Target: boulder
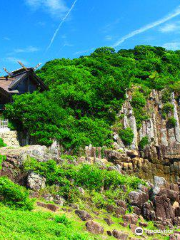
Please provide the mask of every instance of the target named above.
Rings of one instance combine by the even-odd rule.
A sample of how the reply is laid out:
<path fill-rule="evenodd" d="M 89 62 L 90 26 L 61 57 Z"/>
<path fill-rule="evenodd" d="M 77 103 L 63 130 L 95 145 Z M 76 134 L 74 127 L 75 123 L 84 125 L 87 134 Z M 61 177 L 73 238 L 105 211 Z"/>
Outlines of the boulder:
<path fill-rule="evenodd" d="M 33 190 L 36 191 L 40 191 L 38 190 L 43 189 L 45 188 L 46 178 L 45 178 L 42 176 L 36 173 L 32 172 L 28 175 L 27 180 L 27 187 L 28 187 Z"/>
<path fill-rule="evenodd" d="M 135 214 L 127 214 L 122 217 L 124 221 L 129 223 L 130 224 L 137 224 L 138 220 L 138 216 Z"/>
<path fill-rule="evenodd" d="M 129 193 L 129 200 L 130 204 L 141 208 L 142 207 L 144 203 L 148 201 L 149 197 L 148 193 L 143 192 L 139 190 L 140 191 L 133 191 Z"/>
<path fill-rule="evenodd" d="M 58 211 L 59 209 L 60 208 L 52 204 L 46 204 L 41 202 L 37 202 L 37 206 L 39 206 L 50 210 L 54 212 Z"/>
<path fill-rule="evenodd" d="M 115 223 L 109 218 L 104 218 L 104 220 L 109 226 Z"/>
<path fill-rule="evenodd" d="M 120 216 L 125 214 L 126 213 L 126 209 L 123 208 L 123 207 L 119 207 L 115 209 L 115 215 L 116 217 L 120 217 Z"/>
<path fill-rule="evenodd" d="M 57 205 L 63 206 L 65 202 L 65 200 L 62 196 L 58 195 L 55 195 L 54 198 L 54 203 L 59 204 Z"/>
<path fill-rule="evenodd" d="M 154 203 L 155 207 L 156 217 L 164 220 L 167 219 L 173 219 L 175 217 L 173 209 L 169 198 L 168 199 L 166 195 L 163 195 L 159 196 L 155 196 Z"/>
<path fill-rule="evenodd" d="M 135 224 L 130 224 L 129 226 L 133 234 L 135 234 L 135 231 L 137 227 Z"/>
<path fill-rule="evenodd" d="M 76 210 L 75 212 L 79 217 L 82 221 L 86 221 L 92 219 L 91 215 L 87 212 L 83 210 Z"/>
<path fill-rule="evenodd" d="M 90 232 L 94 234 L 103 234 L 104 232 L 104 228 L 98 223 L 91 220 L 87 222 L 86 223 L 86 229 Z"/>
<path fill-rule="evenodd" d="M 156 217 L 152 202 L 146 202 L 145 204 L 144 202 L 142 209 L 142 213 L 143 217 L 147 220 L 152 221 L 156 219 Z"/>
<path fill-rule="evenodd" d="M 127 205 L 125 201 L 121 200 L 117 200 L 116 202 L 117 206 L 121 207 L 125 209 L 127 209 Z"/>
<path fill-rule="evenodd" d="M 173 202 L 177 201 L 178 203 L 179 199 L 179 192 L 172 190 L 168 189 L 166 190 L 167 192 L 167 197 Z"/>
<path fill-rule="evenodd" d="M 116 238 L 122 240 L 127 240 L 129 235 L 125 233 L 115 230 L 113 230 L 112 235 Z"/>

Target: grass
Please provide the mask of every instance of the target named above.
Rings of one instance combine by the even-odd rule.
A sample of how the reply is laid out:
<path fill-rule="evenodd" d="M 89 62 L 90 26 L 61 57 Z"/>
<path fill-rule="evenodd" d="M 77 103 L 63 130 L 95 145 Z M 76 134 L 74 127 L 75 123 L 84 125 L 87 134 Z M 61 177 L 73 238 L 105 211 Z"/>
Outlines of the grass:
<path fill-rule="evenodd" d="M 27 240 L 57 240 L 55 239 L 62 240 L 95 240 L 101 239 L 97 236 L 96 238 L 88 233 L 83 232 L 83 227 L 76 222 L 70 219 L 71 224 L 70 228 L 67 224 L 57 222 L 57 215 L 48 212 L 44 212 L 38 210 L 33 212 L 27 211 L 13 210 L 1 205 L 0 224 L 0 239 L 13 240 L 20 240 L 18 239 Z"/>

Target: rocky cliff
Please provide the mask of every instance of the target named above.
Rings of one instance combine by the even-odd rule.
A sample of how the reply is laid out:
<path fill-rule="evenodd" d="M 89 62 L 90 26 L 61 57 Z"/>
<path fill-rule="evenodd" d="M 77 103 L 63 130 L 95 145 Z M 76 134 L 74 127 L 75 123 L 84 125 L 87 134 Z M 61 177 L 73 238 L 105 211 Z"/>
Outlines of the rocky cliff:
<path fill-rule="evenodd" d="M 132 163 L 132 165 L 122 164 L 125 170 L 134 171 L 138 173 L 141 177 L 148 178 L 152 179 L 154 175 L 164 176 L 167 180 L 172 181 L 176 181 L 180 175 L 180 120 L 179 122 L 180 114 L 180 105 L 179 98 L 173 93 L 170 94 L 168 101 L 168 103 L 164 103 L 163 99 L 168 97 L 166 91 L 159 91 L 153 90 L 147 98 L 146 105 L 144 109 L 148 116 L 147 120 L 142 121 L 142 125 L 140 129 L 137 128 L 136 120 L 131 102 L 132 102 L 132 92 L 129 91 L 127 94 L 127 99 L 124 104 L 119 114 L 120 120 L 124 128 L 130 127 L 133 131 L 134 136 L 130 149 L 138 151 L 138 153 L 133 157 L 131 153 L 131 158 L 128 158 L 123 162 L 128 163 Z M 114 146 L 115 150 L 124 152 L 125 146 L 122 141 L 117 132 L 114 132 Z M 139 148 L 139 145 L 143 138 L 148 138 L 148 144 L 142 149 Z M 123 159 L 123 154 L 121 158 L 119 154 L 118 158 Z M 166 115 L 163 115 L 165 111 Z"/>

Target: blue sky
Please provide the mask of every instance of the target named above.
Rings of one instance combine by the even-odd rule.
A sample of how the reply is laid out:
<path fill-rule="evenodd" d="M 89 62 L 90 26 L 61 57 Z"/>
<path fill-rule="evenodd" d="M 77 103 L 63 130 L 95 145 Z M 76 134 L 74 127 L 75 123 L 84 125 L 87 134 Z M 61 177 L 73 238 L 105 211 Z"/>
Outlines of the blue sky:
<path fill-rule="evenodd" d="M 29 67 L 34 66 L 40 62 L 44 64 L 46 61 L 57 58 L 74 58 L 91 53 L 95 49 L 102 46 L 113 46 L 118 50 L 122 48 L 132 48 L 137 45 L 143 44 L 150 45 L 162 46 L 173 50 L 180 49 L 180 0 L 110 0 L 27 0 L 2 0 L 0 10 L 0 21 L 1 25 L 0 36 L 0 74 L 3 75 L 3 67 L 6 67 L 9 71 L 19 68 L 17 61 L 19 60 Z"/>

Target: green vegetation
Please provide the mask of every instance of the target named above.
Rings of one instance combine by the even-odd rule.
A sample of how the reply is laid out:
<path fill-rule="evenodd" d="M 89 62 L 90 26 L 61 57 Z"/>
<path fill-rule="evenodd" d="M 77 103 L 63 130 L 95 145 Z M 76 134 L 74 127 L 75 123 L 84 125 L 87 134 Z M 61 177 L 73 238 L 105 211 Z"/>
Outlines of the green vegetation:
<path fill-rule="evenodd" d="M 148 136 L 144 136 L 146 137 L 143 137 L 139 143 L 139 146 L 140 150 L 143 150 L 145 147 L 146 146 L 150 143 L 149 142 Z"/>
<path fill-rule="evenodd" d="M 27 190 L 24 188 L 12 182 L 12 181 L 5 177 L 0 177 L 0 201 L 4 203 L 4 204 L 13 208 L 20 208 L 26 210 L 32 210 L 33 208 L 33 200 L 31 199 L 29 199 L 29 195 Z"/>
<path fill-rule="evenodd" d="M 140 183 L 144 184 L 143 181 L 136 177 L 119 174 L 115 171 L 109 171 L 101 168 L 95 165 L 83 164 L 76 165 L 70 164 L 65 164 L 57 165 L 55 161 L 51 160 L 44 162 L 38 162 L 34 159 L 30 159 L 25 162 L 24 167 L 24 171 L 33 171 L 45 177 L 46 177 L 46 182 L 52 194 L 55 192 L 61 196 L 62 196 L 69 202 L 76 202 L 83 198 L 82 197 L 79 191 L 78 186 L 86 189 L 88 196 L 87 198 L 92 197 L 96 200 L 92 204 L 97 203 L 97 206 L 105 206 L 109 203 L 115 203 L 115 199 L 119 199 L 127 197 L 129 192 L 137 188 Z M 127 189 L 126 194 L 120 186 L 126 186 Z M 102 188 L 104 190 L 102 193 Z"/>
<path fill-rule="evenodd" d="M 172 104 L 168 102 L 164 104 L 162 110 L 162 114 L 163 118 L 166 118 L 167 114 L 171 114 L 170 113 L 172 114 L 174 112 L 174 108 L 173 104 Z"/>
<path fill-rule="evenodd" d="M 173 117 L 169 117 L 167 123 L 168 128 L 174 128 L 176 126 L 177 122 L 177 120 Z"/>
<path fill-rule="evenodd" d="M 35 240 L 39 239 L 44 240 L 92 240 L 99 239 L 99 237 L 94 237 L 87 233 L 83 232 L 84 228 L 82 224 L 73 220 L 69 220 L 67 217 L 59 215 L 54 216 L 53 214 L 46 212 L 39 211 L 35 212 L 15 210 L 10 209 L 2 205 L 1 208 L 0 220 L 1 224 L 0 225 L 1 239 L 11 240 L 15 240 L 19 239 L 26 240 L 28 239 Z"/>
<path fill-rule="evenodd" d="M 142 125 L 142 121 L 147 120 L 148 118 L 148 117 L 144 109 L 144 108 L 146 104 L 146 99 L 143 92 L 142 91 L 141 93 L 139 88 L 138 90 L 134 91 L 132 97 L 132 101 L 131 103 L 133 107 L 134 113 L 136 119 L 137 129 L 140 129 Z"/>
<path fill-rule="evenodd" d="M 167 103 L 170 102 L 171 98 L 171 93 L 169 89 L 165 89 L 164 91 L 163 89 L 162 96 L 162 101 L 163 103 Z"/>
<path fill-rule="evenodd" d="M 2 138 L 0 138 L 0 149 L 2 147 L 6 147 L 7 146 L 4 142 Z"/>
<path fill-rule="evenodd" d="M 94 146 L 111 146 L 111 126 L 115 123 L 116 115 L 119 111 L 125 98 L 125 91 L 135 86 L 137 90 L 133 95 L 132 103 L 137 121 L 137 127 L 140 128 L 142 121 L 149 118 L 145 113 L 144 108 L 148 94 L 151 89 L 161 90 L 166 89 L 171 92 L 173 90 L 180 94 L 179 88 L 180 84 L 179 78 L 180 72 L 180 51 L 168 51 L 161 47 L 141 46 L 137 46 L 133 49 L 116 51 L 112 48 L 105 47 L 97 49 L 89 56 L 82 56 L 77 59 L 56 59 L 45 64 L 42 69 L 37 71 L 38 76 L 48 85 L 50 91 L 43 93 L 39 93 L 27 94 L 14 97 L 14 103 L 6 106 L 6 116 L 13 122 L 13 126 L 26 130 L 35 139 L 37 143 L 48 145 L 52 144 L 52 136 L 58 140 L 65 149 L 73 149 L 78 150 L 80 146 L 82 147 L 91 143 Z M 164 96 L 162 101 L 167 102 L 167 98 Z"/>
<path fill-rule="evenodd" d="M 125 128 L 127 129 L 122 129 L 119 131 L 119 135 L 121 138 L 124 144 L 127 146 L 131 145 L 133 141 L 134 136 L 133 132 L 131 128 Z"/>
<path fill-rule="evenodd" d="M 2 168 L 2 164 L 3 162 L 6 158 L 6 156 L 0 155 L 0 171 Z"/>

